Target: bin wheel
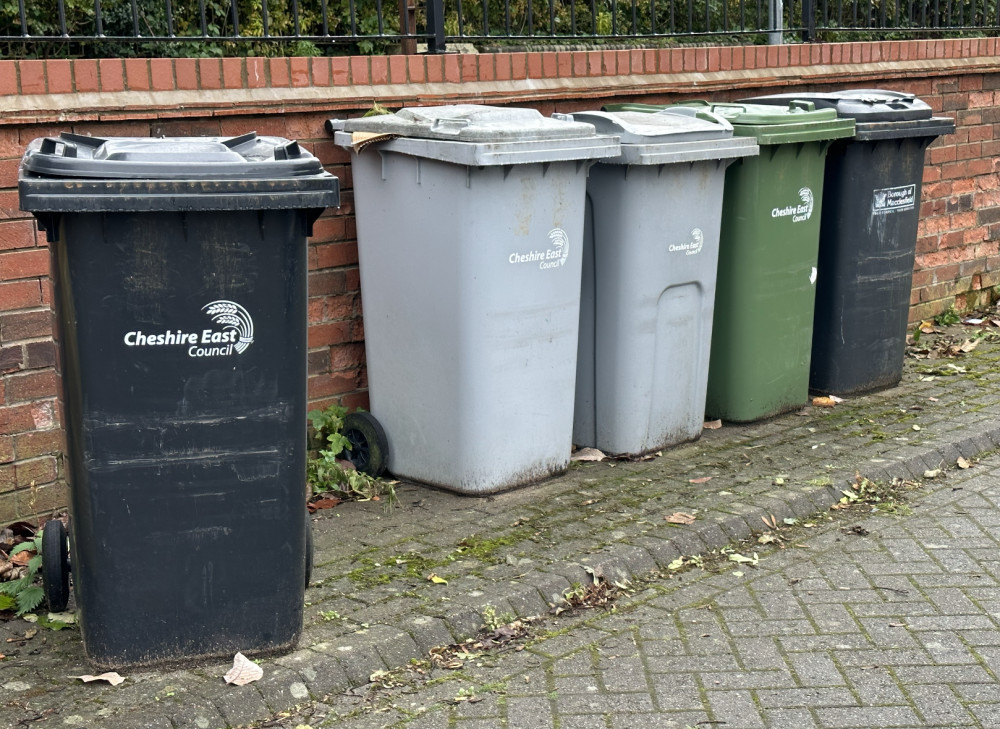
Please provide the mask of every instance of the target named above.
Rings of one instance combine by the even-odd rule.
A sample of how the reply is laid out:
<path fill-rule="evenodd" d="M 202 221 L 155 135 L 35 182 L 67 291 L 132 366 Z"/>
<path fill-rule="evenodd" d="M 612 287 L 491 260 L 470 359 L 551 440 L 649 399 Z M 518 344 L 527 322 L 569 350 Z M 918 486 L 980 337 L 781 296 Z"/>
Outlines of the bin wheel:
<path fill-rule="evenodd" d="M 44 524 L 42 539 L 42 575 L 44 595 L 50 611 L 61 612 L 66 609 L 69 598 L 69 562 L 66 530 L 61 520 L 53 519 Z"/>
<path fill-rule="evenodd" d="M 305 572 L 305 587 L 308 588 L 310 584 L 314 561 L 314 541 L 311 524 L 308 511 L 306 513 L 306 539 Z"/>
<path fill-rule="evenodd" d="M 344 421 L 343 434 L 351 445 L 346 457 L 358 470 L 376 477 L 384 473 L 387 465 L 388 445 L 385 433 L 382 427 L 369 412 L 359 411 L 347 415 Z"/>

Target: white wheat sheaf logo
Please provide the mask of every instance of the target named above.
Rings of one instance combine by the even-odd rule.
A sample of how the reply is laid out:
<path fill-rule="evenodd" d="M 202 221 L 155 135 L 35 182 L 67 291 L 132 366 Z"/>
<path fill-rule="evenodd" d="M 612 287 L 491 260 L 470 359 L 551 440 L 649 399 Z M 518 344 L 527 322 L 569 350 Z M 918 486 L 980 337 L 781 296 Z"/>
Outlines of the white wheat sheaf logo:
<path fill-rule="evenodd" d="M 552 245 L 561 251 L 561 256 L 559 260 L 559 266 L 564 265 L 568 257 L 569 251 L 569 242 L 567 233 L 562 228 L 555 228 L 550 231 L 548 235 Z"/>
<path fill-rule="evenodd" d="M 237 354 L 245 351 L 253 341 L 254 328 L 252 318 L 244 307 L 231 301 L 219 300 L 208 304 L 202 308 L 213 322 L 229 330 L 235 330 L 238 335 L 238 340 L 233 346 Z"/>
<path fill-rule="evenodd" d="M 806 206 L 803 214 L 805 219 L 810 218 L 814 207 L 814 200 L 812 190 L 807 187 L 802 187 L 798 193 L 801 201 Z"/>

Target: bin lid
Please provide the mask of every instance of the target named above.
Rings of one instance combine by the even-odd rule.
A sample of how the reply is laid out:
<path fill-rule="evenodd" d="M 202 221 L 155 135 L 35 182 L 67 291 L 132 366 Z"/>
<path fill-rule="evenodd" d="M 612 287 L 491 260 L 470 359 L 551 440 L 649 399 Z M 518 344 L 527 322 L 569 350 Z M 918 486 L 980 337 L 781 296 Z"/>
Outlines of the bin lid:
<path fill-rule="evenodd" d="M 330 119 L 326 125 L 338 145 L 359 152 L 371 143 L 377 143 L 379 151 L 394 152 L 469 166 L 488 166 L 582 160 L 613 156 L 621 150 L 617 138 L 597 135 L 592 124 L 545 117 L 533 109 L 462 104 L 433 107 L 408 107 L 393 114 L 344 120 Z"/>
<path fill-rule="evenodd" d="M 798 142 L 823 141 L 852 135 L 854 130 L 854 120 L 839 119 L 834 109 L 819 109 L 809 101 L 789 100 L 785 106 L 743 103 L 713 103 L 701 100 L 695 100 L 672 105 L 651 105 L 633 104 L 611 105 L 603 107 L 608 111 L 627 110 L 654 112 L 669 108 L 684 107 L 706 110 L 722 116 L 733 125 L 735 136 L 755 136 L 759 145 L 770 145 Z"/>
<path fill-rule="evenodd" d="M 339 205 L 339 179 L 325 171 L 318 159 L 293 141 L 275 137 L 259 137 L 254 133 L 232 138 L 97 138 L 65 133 L 32 141 L 21 161 L 19 172 L 20 209 L 33 212 L 133 212 L 223 210 L 318 209 Z"/>
<path fill-rule="evenodd" d="M 732 125 L 721 116 L 708 111 L 687 107 L 676 107 L 653 113 L 638 111 L 587 111 L 570 114 L 567 118 L 592 124 L 600 135 L 617 135 L 622 145 L 621 153 L 618 157 L 602 160 L 606 163 L 633 164 L 664 164 L 722 159 L 757 154 L 758 150 L 754 140 L 747 138 L 734 138 Z"/>
<path fill-rule="evenodd" d="M 534 109 L 463 104 L 428 107 L 408 107 L 392 114 L 344 120 L 338 128 L 344 131 L 381 133 L 413 138 L 495 143 L 500 142 L 581 138 L 594 136 L 594 127 L 588 124 L 546 117 Z"/>
<path fill-rule="evenodd" d="M 107 139 L 67 133 L 35 140 L 29 146 L 22 163 L 23 169 L 31 173 L 47 176 L 112 179 L 241 179 L 282 178 L 319 174 L 324 171 L 319 160 L 299 146 L 297 142 L 277 137 L 259 137 L 253 132 L 233 138 L 197 137 L 134 138 L 120 137 Z"/>
<path fill-rule="evenodd" d="M 856 137 L 860 140 L 926 136 L 937 136 L 954 132 L 954 121 L 947 117 L 932 117 L 933 111 L 927 103 L 909 93 L 878 89 L 854 89 L 830 92 L 797 92 L 749 98 L 744 101 L 760 104 L 784 105 L 796 99 L 812 102 L 819 108 L 835 109 L 840 118 L 853 118 L 856 122 Z"/>

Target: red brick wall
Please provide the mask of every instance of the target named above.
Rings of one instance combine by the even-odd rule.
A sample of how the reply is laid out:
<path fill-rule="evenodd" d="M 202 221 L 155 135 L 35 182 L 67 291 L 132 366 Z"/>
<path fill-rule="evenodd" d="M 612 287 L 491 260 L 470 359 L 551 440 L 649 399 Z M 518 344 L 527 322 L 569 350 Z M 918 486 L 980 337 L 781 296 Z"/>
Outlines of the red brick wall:
<path fill-rule="evenodd" d="M 912 320 L 986 301 L 1000 283 L 1000 186 L 997 175 L 1000 146 L 1000 44 L 997 38 L 794 46 L 392 57 L 0 61 L 0 523 L 47 511 L 66 503 L 61 456 L 63 438 L 58 379 L 52 335 L 47 250 L 32 221 L 17 209 L 17 164 L 29 140 L 61 131 L 110 136 L 271 134 L 300 140 L 342 181 L 342 206 L 319 219 L 309 250 L 309 398 L 316 406 L 337 400 L 349 406 L 367 404 L 362 324 L 350 172 L 346 155 L 333 146 L 322 126 L 327 118 L 362 112 L 375 100 L 385 106 L 462 102 L 532 105 L 545 113 L 593 108 L 609 101 L 635 100 L 665 102 L 695 97 L 727 100 L 777 90 L 880 87 L 913 92 L 958 122 L 958 134 L 937 141 L 928 152 L 911 311 Z"/>

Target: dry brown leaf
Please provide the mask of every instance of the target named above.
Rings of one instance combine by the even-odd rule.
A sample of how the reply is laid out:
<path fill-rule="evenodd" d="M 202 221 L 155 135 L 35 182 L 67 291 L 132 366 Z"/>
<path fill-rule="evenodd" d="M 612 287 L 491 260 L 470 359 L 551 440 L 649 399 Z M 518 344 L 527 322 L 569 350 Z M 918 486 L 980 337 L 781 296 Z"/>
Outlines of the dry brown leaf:
<path fill-rule="evenodd" d="M 975 350 L 978 345 L 979 341 L 977 340 L 968 339 L 963 342 L 958 348 L 960 352 L 967 353 Z"/>
<path fill-rule="evenodd" d="M 313 513 L 318 510 L 334 508 L 342 502 L 342 500 L 337 498 L 328 497 L 307 503 L 307 506 L 310 512 Z"/>
<path fill-rule="evenodd" d="M 970 462 L 963 457 L 959 457 L 956 462 L 958 467 L 961 469 L 967 469 L 972 466 L 971 462 Z"/>
<path fill-rule="evenodd" d="M 776 519 L 773 514 L 768 517 L 764 516 L 761 517 L 762 521 L 769 527 L 773 529 L 778 529 Z"/>
<path fill-rule="evenodd" d="M 669 523 L 687 525 L 692 524 L 696 519 L 695 515 L 683 512 L 676 512 L 664 518 Z"/>
<path fill-rule="evenodd" d="M 10 562 L 19 566 L 25 566 L 35 554 L 33 551 L 25 550 L 18 553 L 10 557 Z"/>
<path fill-rule="evenodd" d="M 831 408 L 836 406 L 837 402 L 834 398 L 827 396 L 820 396 L 812 398 L 812 406 Z"/>
<path fill-rule="evenodd" d="M 706 477 L 701 477 L 689 480 L 689 483 L 696 484 L 702 484 L 709 481 L 714 477 L 708 476 L 704 476 Z"/>
<path fill-rule="evenodd" d="M 722 422 L 720 418 L 715 420 L 709 421 L 704 422 L 703 427 L 705 429 L 709 429 L 713 430 L 722 428 Z"/>
<path fill-rule="evenodd" d="M 225 674 L 224 679 L 226 683 L 232 684 L 238 686 L 242 686 L 260 679 L 263 675 L 263 669 L 239 652 L 234 657 L 233 667 Z"/>
<path fill-rule="evenodd" d="M 595 448 L 586 447 L 579 450 L 572 454 L 570 460 L 572 461 L 595 462 L 599 462 L 604 460 L 608 457 L 603 452 Z"/>
<path fill-rule="evenodd" d="M 117 686 L 125 681 L 125 679 L 115 672 L 108 672 L 98 675 L 86 675 L 74 676 L 70 678 L 75 678 L 87 683 L 95 681 L 105 681 L 113 686 Z"/>

